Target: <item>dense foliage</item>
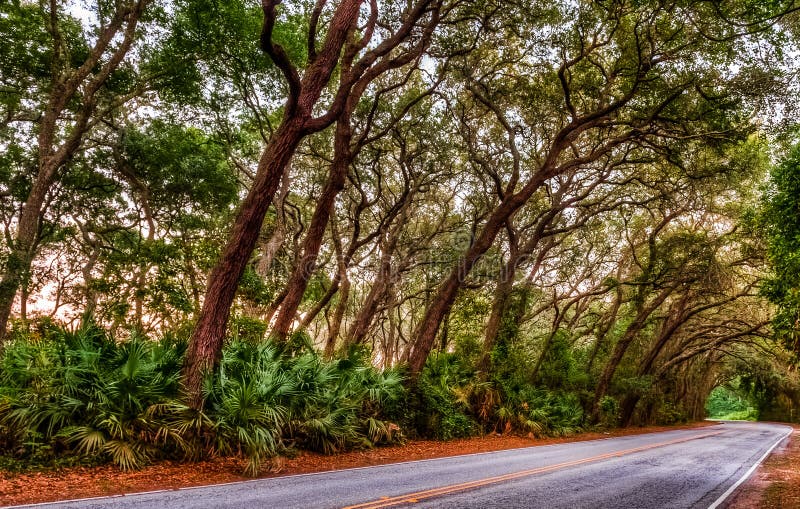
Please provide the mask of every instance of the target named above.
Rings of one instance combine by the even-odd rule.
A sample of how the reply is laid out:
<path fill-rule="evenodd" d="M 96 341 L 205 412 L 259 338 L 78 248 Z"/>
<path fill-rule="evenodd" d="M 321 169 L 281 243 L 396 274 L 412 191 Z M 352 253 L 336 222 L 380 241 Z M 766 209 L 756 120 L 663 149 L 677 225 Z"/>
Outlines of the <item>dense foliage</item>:
<path fill-rule="evenodd" d="M 129 469 L 157 459 L 236 455 L 248 458 L 250 472 L 297 448 L 329 453 L 421 436 L 446 439 L 483 433 L 566 434 L 590 427 L 682 422 L 711 414 L 796 420 L 800 397 L 797 367 L 800 292 L 800 151 L 797 147 L 798 0 L 651 0 L 411 0 L 407 1 L 147 0 L 33 2 L 10 0 L 0 8 L 0 454 L 29 462 L 110 461 Z"/>
<path fill-rule="evenodd" d="M 314 351 L 302 350 L 289 353 L 269 343 L 252 344 L 239 339 L 226 346 L 219 372 L 205 380 L 207 406 L 199 413 L 182 403 L 179 379 L 186 343 L 168 335 L 157 341 L 136 337 L 119 343 L 101 329 L 89 326 L 72 333 L 56 326 L 46 326 L 33 335 L 16 338 L 7 345 L 0 363 L 0 432 L 3 449 L 17 458 L 36 464 L 69 457 L 98 461 L 109 460 L 128 470 L 158 458 L 197 459 L 213 455 L 241 455 L 248 459 L 248 472 L 257 473 L 262 462 L 295 448 L 331 453 L 349 448 L 400 441 L 403 436 L 397 426 L 384 418 L 385 411 L 403 397 L 402 377 L 394 370 L 379 372 L 357 356 L 326 363 Z"/>
<path fill-rule="evenodd" d="M 710 393 L 706 407 L 709 417 L 713 419 L 730 420 L 758 420 L 758 413 L 749 400 L 741 395 L 738 390 L 732 390 L 724 386 L 719 386 Z"/>

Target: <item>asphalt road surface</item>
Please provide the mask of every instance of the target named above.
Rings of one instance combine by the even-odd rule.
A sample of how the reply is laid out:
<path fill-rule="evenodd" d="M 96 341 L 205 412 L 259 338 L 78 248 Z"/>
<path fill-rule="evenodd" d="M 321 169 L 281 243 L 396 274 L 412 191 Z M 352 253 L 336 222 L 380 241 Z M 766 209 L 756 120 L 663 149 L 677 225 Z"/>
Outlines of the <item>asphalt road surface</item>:
<path fill-rule="evenodd" d="M 218 508 L 345 508 L 372 509 L 392 507 L 437 508 L 671 508 L 723 508 L 727 497 L 792 429 L 786 426 L 757 423 L 724 423 L 703 428 L 662 432 L 403 463 L 314 474 L 289 476 L 212 486 L 162 491 L 49 504 L 36 504 L 41 508 L 179 509 L 199 507 Z"/>

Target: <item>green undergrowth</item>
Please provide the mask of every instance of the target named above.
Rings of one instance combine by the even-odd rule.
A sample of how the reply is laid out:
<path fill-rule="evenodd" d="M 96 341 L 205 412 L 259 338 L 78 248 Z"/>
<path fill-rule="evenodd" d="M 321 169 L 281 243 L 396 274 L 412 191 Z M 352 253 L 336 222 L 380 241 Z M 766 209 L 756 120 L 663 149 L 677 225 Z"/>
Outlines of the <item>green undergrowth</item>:
<path fill-rule="evenodd" d="M 395 370 L 378 371 L 358 352 L 334 361 L 325 361 L 314 350 L 279 348 L 270 343 L 230 342 L 224 349 L 218 372 L 204 381 L 205 408 L 195 411 L 184 402 L 179 378 L 186 343 L 169 335 L 157 341 L 139 337 L 117 342 L 100 328 L 88 327 L 75 332 L 53 327 L 40 334 L 19 337 L 6 345 L 0 363 L 0 467 L 29 468 L 111 462 L 124 469 L 134 469 L 160 459 L 194 460 L 221 455 L 239 455 L 248 459 L 247 473 L 255 474 L 274 457 L 300 449 L 329 453 L 401 441 L 403 437 L 398 426 L 384 417 L 384 409 L 404 397 L 403 377 Z"/>
<path fill-rule="evenodd" d="M 19 333 L 7 342 L 0 358 L 0 470 L 20 470 L 111 463 L 132 470 L 163 459 L 194 461 L 219 456 L 237 456 L 247 459 L 246 473 L 253 475 L 272 465 L 275 458 L 306 450 L 328 454 L 402 442 L 408 437 L 444 440 L 494 433 L 513 433 L 532 436 L 563 436 L 585 430 L 580 377 L 567 350 L 556 348 L 541 366 L 539 380 L 530 379 L 530 356 L 522 350 L 500 345 L 490 375 L 479 370 L 478 356 L 466 349 L 432 354 L 419 376 L 411 379 L 400 369 L 379 370 L 372 365 L 369 350 L 354 349 L 333 360 L 325 360 L 302 334 L 279 346 L 238 335 L 224 347 L 218 370 L 204 380 L 204 407 L 199 411 L 188 406 L 181 387 L 181 370 L 187 342 L 170 333 L 156 340 L 135 335 L 122 340 L 93 325 L 74 331 L 47 324 L 30 333 Z"/>
<path fill-rule="evenodd" d="M 738 390 L 738 384 L 731 387 L 719 386 L 712 390 L 707 401 L 706 408 L 709 418 L 723 420 L 737 420 L 756 421 L 759 417 L 759 413 L 750 400 Z"/>
<path fill-rule="evenodd" d="M 454 353 L 435 353 L 429 359 L 414 387 L 411 408 L 406 418 L 407 427 L 412 429 L 421 436 L 444 440 L 488 433 L 517 433 L 535 436 L 562 436 L 583 431 L 583 410 L 576 395 L 570 392 L 553 390 L 531 383 L 515 373 L 497 373 L 486 377 L 461 356 Z"/>

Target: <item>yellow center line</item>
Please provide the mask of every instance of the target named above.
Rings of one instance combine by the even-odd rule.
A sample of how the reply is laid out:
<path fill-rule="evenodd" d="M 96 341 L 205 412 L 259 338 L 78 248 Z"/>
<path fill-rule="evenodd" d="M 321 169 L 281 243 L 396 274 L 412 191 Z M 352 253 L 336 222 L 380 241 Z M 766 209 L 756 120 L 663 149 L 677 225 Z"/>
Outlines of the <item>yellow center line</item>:
<path fill-rule="evenodd" d="M 617 451 L 591 457 L 507 474 L 416 492 L 393 497 L 383 497 L 379 499 L 355 505 L 348 506 L 342 509 L 380 509 L 410 503 L 415 503 L 420 500 L 508 481 L 537 474 L 549 472 L 569 467 L 603 460 L 674 444 L 721 434 L 724 431 L 718 431 L 695 436 L 682 438 L 634 448 L 621 451 Z"/>

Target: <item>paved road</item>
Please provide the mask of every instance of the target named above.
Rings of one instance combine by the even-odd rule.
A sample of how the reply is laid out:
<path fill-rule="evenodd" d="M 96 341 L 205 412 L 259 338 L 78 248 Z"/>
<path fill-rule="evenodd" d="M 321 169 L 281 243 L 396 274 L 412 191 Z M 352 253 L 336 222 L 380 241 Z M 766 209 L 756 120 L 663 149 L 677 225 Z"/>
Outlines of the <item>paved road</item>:
<path fill-rule="evenodd" d="M 699 429 L 681 430 L 495 452 L 324 473 L 282 477 L 198 488 L 192 488 L 52 504 L 38 504 L 41 508 L 113 509 L 185 508 L 195 507 L 226 508 L 343 508 L 374 509 L 387 507 L 464 508 L 696 508 L 714 507 L 791 429 L 786 426 L 757 423 L 725 423 Z"/>

